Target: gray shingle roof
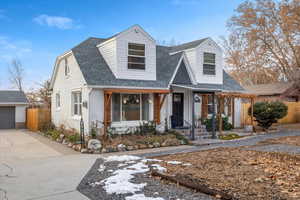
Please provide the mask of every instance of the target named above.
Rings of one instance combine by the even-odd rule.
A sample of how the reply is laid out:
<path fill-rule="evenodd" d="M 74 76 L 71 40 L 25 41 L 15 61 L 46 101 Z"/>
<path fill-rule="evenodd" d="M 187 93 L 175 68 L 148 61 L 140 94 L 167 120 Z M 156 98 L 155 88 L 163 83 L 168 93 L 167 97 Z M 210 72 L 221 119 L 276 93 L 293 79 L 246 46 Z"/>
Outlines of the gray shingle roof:
<path fill-rule="evenodd" d="M 86 81 L 88 85 L 93 86 L 113 86 L 132 87 L 155 88 L 167 88 L 181 57 L 183 53 L 181 52 L 171 55 L 169 54 L 172 52 L 195 47 L 207 39 L 198 40 L 173 47 L 159 46 L 159 44 L 156 48 L 157 70 L 156 69 L 157 77 L 157 81 L 141 80 L 117 79 L 112 72 L 110 68 L 106 62 L 96 46 L 101 43 L 108 39 L 94 38 L 89 38 L 72 49 L 74 55 Z M 243 88 L 224 71 L 223 78 L 223 85 L 211 84 L 203 84 L 193 85 L 193 87 L 201 89 L 220 90 L 224 89 L 230 91 L 243 91 Z"/>
<path fill-rule="evenodd" d="M 245 89 L 235 80 L 226 72 L 223 69 L 223 90 L 235 92 L 245 92 Z"/>
<path fill-rule="evenodd" d="M 194 48 L 201 44 L 203 42 L 207 39 L 209 38 L 202 38 L 204 39 L 197 40 L 190 42 L 175 46 L 172 46 L 171 49 L 172 52 L 182 51 L 182 50 Z"/>
<path fill-rule="evenodd" d="M 174 71 L 181 57 L 182 53 L 178 53 L 171 56 L 169 54 L 171 48 L 161 46 L 157 46 L 156 50 L 157 52 L 157 81 L 140 80 L 118 79 L 113 74 L 103 57 L 99 51 L 96 46 L 106 39 L 93 38 L 89 38 L 77 46 L 72 49 L 72 51 L 77 61 L 85 79 L 88 85 L 100 86 L 117 86 L 140 87 L 148 87 L 167 88 L 168 84 L 172 77 Z"/>
<path fill-rule="evenodd" d="M 2 92 L 0 89 L 0 103 L 19 103 L 24 104 L 22 103 L 27 104 L 28 102 L 28 101 L 24 93 L 24 92 L 19 91 L 15 91 L 11 90 L 10 91 L 6 90 L 2 90 Z"/>

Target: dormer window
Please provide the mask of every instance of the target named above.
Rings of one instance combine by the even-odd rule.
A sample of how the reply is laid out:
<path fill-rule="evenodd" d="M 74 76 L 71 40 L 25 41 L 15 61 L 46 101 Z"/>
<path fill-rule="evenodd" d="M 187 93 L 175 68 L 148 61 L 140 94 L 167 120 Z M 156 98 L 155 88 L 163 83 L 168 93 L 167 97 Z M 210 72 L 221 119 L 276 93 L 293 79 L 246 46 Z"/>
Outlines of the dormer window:
<path fill-rule="evenodd" d="M 69 65 L 68 67 L 68 62 L 67 58 L 63 59 L 65 60 L 65 76 L 68 76 L 70 72 Z"/>
<path fill-rule="evenodd" d="M 216 57 L 214 53 L 207 53 L 205 52 L 203 56 L 204 56 L 203 61 L 203 74 L 206 75 L 216 75 L 216 70 L 215 57 Z"/>
<path fill-rule="evenodd" d="M 143 44 L 129 43 L 128 46 L 128 69 L 133 69 L 144 70 L 145 68 L 145 45 Z"/>

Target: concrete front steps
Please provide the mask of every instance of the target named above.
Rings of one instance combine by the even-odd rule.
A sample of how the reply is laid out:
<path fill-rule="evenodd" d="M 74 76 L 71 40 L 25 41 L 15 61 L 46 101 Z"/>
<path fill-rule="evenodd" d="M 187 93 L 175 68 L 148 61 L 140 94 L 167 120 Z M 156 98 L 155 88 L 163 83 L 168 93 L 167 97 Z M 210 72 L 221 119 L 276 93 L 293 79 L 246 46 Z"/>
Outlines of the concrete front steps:
<path fill-rule="evenodd" d="M 210 132 L 207 132 L 206 127 L 205 125 L 201 125 L 193 130 L 195 130 L 195 140 L 208 139 L 212 139 L 212 136 Z M 189 128 L 185 128 L 187 129 L 172 129 L 175 131 L 180 133 L 188 138 L 192 137 L 191 136 L 191 129 Z"/>

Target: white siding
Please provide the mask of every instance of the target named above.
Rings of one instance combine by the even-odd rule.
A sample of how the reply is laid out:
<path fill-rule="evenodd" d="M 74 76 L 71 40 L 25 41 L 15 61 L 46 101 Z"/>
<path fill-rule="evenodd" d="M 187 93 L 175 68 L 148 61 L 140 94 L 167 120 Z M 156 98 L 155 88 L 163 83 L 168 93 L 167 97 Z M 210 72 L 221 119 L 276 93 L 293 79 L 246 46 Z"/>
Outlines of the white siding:
<path fill-rule="evenodd" d="M 243 114 L 242 111 L 242 100 L 240 98 L 236 98 L 235 101 L 235 122 L 234 127 L 239 128 L 237 127 L 241 127 L 241 120 L 243 116 L 241 115 Z"/>
<path fill-rule="evenodd" d="M 88 103 L 89 97 L 89 88 L 84 87 L 85 81 L 78 65 L 72 53 L 68 58 L 67 57 L 70 71 L 69 76 L 65 76 L 64 71 L 64 60 L 58 63 L 57 75 L 54 81 L 52 97 L 52 106 L 51 110 L 52 118 L 52 122 L 57 126 L 64 125 L 68 128 L 75 128 L 78 132 L 80 129 L 80 117 L 76 117 L 72 116 L 72 91 L 82 91 L 82 101 L 87 101 Z M 88 109 L 86 108 L 82 108 L 82 116 L 84 121 L 85 127 L 85 131 L 86 135 L 89 131 L 89 127 L 88 124 L 89 120 Z M 60 95 L 60 101 L 61 105 L 60 109 L 56 108 L 56 99 L 55 97 L 58 92 Z"/>
<path fill-rule="evenodd" d="M 24 123 L 26 120 L 26 106 L 24 105 L 16 105 L 15 110 L 15 122 L 18 123 Z"/>
<path fill-rule="evenodd" d="M 113 73 L 117 76 L 117 48 L 116 41 L 117 40 L 113 39 L 107 42 L 102 45 L 101 44 L 98 48 L 100 52 L 104 58 L 106 62 L 111 69 Z"/>
<path fill-rule="evenodd" d="M 190 64 L 195 76 L 198 83 L 221 84 L 223 84 L 223 68 L 224 66 L 222 50 L 216 45 L 214 41 L 208 39 L 198 46 L 197 48 L 188 50 L 185 51 Z M 217 54 L 216 55 L 216 75 L 204 75 L 203 72 L 203 56 L 204 52 Z"/>
<path fill-rule="evenodd" d="M 120 36 L 117 39 L 117 77 L 123 79 L 127 79 L 148 80 L 156 80 L 156 44 L 145 35 L 142 30 L 137 27 L 135 27 L 125 32 Z M 127 63 L 128 61 L 128 43 L 134 43 L 145 44 L 145 56 L 146 70 L 140 70 L 128 69 Z M 135 29 L 139 30 L 136 33 Z"/>
<path fill-rule="evenodd" d="M 104 95 L 103 90 L 97 89 L 93 89 L 90 94 L 89 108 L 90 124 L 90 126 L 92 122 L 96 122 L 97 121 L 101 123 L 98 123 L 98 126 L 101 127 L 103 126 L 102 122 L 104 121 Z"/>

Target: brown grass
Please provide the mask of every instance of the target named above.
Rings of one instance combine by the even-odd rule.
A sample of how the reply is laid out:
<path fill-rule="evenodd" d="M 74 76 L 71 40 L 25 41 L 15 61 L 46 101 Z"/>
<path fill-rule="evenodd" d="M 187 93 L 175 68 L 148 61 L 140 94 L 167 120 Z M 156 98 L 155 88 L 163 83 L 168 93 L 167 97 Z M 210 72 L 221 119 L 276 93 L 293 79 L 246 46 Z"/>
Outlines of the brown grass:
<path fill-rule="evenodd" d="M 267 140 L 259 142 L 258 145 L 276 144 L 285 144 L 297 146 L 300 146 L 300 136 L 286 136 L 288 137 L 283 137 L 272 139 Z"/>
<path fill-rule="evenodd" d="M 253 200 L 298 199 L 300 199 L 300 155 L 293 156 L 287 154 L 262 152 L 243 150 L 239 148 L 219 148 L 217 149 L 211 150 L 158 157 L 158 159 L 166 160 L 167 161 L 174 160 L 192 164 L 192 166 L 174 165 L 168 164 L 164 162 L 159 163 L 168 170 L 166 174 L 171 175 L 181 174 L 184 175 L 189 175 L 206 183 L 212 188 L 220 190 L 232 195 L 238 199 Z"/>

